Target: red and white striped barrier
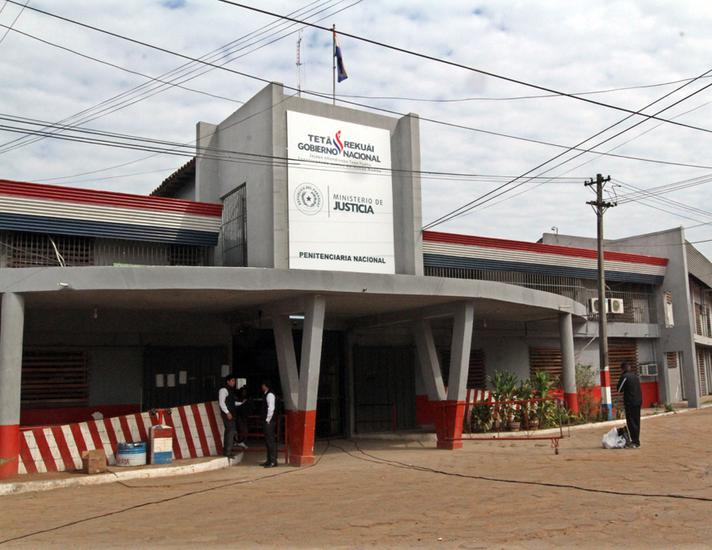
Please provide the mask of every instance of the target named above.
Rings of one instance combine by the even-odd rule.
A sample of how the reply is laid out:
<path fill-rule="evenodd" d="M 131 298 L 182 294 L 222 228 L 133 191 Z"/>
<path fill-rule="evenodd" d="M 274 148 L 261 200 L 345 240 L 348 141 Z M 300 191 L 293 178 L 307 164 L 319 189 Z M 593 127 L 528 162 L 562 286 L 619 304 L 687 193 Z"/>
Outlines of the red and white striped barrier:
<path fill-rule="evenodd" d="M 104 419 L 58 426 L 26 428 L 21 432 L 19 474 L 76 470 L 82 467 L 81 453 L 86 450 L 104 449 L 109 464 L 116 464 L 115 454 L 119 443 L 149 441 L 150 426 L 160 423 L 159 419 L 146 412 Z M 195 458 L 222 454 L 223 427 L 216 401 L 171 408 L 171 414 L 165 415 L 164 422 L 174 428 L 173 445 L 173 455 L 175 459 Z"/>
<path fill-rule="evenodd" d="M 468 388 L 467 393 L 466 404 L 476 404 L 484 402 L 489 402 L 491 399 L 491 391 L 484 389 Z"/>

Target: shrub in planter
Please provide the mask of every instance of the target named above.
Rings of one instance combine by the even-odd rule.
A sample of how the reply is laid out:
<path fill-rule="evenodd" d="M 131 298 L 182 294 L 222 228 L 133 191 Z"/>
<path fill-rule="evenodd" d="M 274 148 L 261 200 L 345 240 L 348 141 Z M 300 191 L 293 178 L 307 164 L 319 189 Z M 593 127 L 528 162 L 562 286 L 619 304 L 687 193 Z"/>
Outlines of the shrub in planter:
<path fill-rule="evenodd" d="M 470 416 L 470 424 L 472 432 L 487 432 L 491 430 L 493 424 L 492 405 L 485 403 L 478 403 L 472 408 Z"/>

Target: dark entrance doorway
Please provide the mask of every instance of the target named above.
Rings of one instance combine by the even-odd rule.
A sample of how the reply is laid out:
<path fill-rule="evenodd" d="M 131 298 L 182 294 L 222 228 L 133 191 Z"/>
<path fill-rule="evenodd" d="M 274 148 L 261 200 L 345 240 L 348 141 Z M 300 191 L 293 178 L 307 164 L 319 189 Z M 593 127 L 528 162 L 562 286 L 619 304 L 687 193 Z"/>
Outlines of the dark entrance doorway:
<path fill-rule="evenodd" d="M 221 369 L 222 365 L 227 363 L 227 350 L 223 347 L 147 347 L 144 352 L 143 410 L 154 408 L 165 408 L 216 400 L 218 390 L 222 382 Z"/>
<path fill-rule="evenodd" d="M 343 336 L 341 332 L 333 331 L 325 331 L 323 337 L 321 363 L 317 404 L 316 437 L 328 437 L 342 434 L 344 413 L 342 396 L 344 379 L 343 372 Z M 280 398 L 281 388 L 273 330 L 269 329 L 242 329 L 233 339 L 233 356 L 234 370 L 238 377 L 246 379 L 250 397 L 256 400 L 261 398 L 260 386 L 263 379 L 267 378 L 273 383 L 275 392 Z M 300 360 L 302 332 L 295 329 L 293 333 L 297 366 Z"/>
<path fill-rule="evenodd" d="M 355 429 L 357 433 L 378 432 L 411 429 L 416 428 L 415 383 L 415 351 L 411 346 L 393 347 L 367 347 L 355 346 L 354 351 L 354 389 L 355 411 Z"/>

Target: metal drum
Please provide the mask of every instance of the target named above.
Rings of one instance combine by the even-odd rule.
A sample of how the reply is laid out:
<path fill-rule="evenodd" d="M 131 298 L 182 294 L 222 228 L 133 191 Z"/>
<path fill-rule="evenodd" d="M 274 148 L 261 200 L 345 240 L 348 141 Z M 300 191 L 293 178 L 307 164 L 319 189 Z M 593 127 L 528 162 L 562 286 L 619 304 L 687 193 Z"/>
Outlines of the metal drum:
<path fill-rule="evenodd" d="M 147 446 L 145 442 L 139 442 L 137 443 L 119 443 L 116 455 L 116 466 L 137 466 L 146 465 Z"/>

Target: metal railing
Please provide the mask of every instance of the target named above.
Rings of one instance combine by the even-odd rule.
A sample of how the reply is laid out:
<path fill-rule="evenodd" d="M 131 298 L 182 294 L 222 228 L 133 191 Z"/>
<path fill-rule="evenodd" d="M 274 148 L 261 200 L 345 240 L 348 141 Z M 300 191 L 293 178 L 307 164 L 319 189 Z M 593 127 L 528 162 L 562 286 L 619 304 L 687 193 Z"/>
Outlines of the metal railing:
<path fill-rule="evenodd" d="M 429 266 L 425 265 L 425 275 L 452 278 L 482 280 L 506 283 L 565 296 L 580 303 L 588 305 L 590 299 L 598 297 L 595 281 L 568 277 L 525 272 L 487 270 L 483 269 L 461 268 Z M 607 290 L 606 294 L 607 298 L 623 299 L 624 310 L 623 314 L 609 313 L 607 317 L 609 321 L 613 322 L 653 324 L 657 322 L 657 308 L 655 294 L 651 292 Z M 597 319 L 598 315 L 589 310 L 591 320 Z"/>
<path fill-rule="evenodd" d="M 618 299 L 623 301 L 623 313 L 615 313 L 609 312 L 606 319 L 610 322 L 654 324 L 657 323 L 657 311 L 655 294 L 651 293 L 626 291 L 606 290 L 606 297 L 609 299 Z M 598 291 L 586 289 L 586 291 L 580 294 L 581 299 L 576 301 L 589 305 L 591 299 L 598 299 Z M 598 320 L 598 314 L 590 310 L 589 306 L 589 320 Z"/>

